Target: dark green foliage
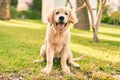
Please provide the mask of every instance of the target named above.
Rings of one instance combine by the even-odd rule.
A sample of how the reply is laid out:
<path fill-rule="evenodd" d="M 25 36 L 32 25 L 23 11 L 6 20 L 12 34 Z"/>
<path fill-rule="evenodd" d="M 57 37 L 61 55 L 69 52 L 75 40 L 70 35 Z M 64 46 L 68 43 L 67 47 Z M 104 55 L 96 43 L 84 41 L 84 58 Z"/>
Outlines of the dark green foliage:
<path fill-rule="evenodd" d="M 114 24 L 114 20 L 109 16 L 104 16 L 103 14 L 102 19 L 102 21 L 103 23 Z"/>
<path fill-rule="evenodd" d="M 18 12 L 14 6 L 10 6 L 10 8 L 11 18 L 18 18 L 19 13 Z"/>
<path fill-rule="evenodd" d="M 108 6 L 104 6 L 103 9 L 103 13 L 101 21 L 104 23 L 105 23 L 109 20 L 108 11 Z"/>
<path fill-rule="evenodd" d="M 42 4 L 42 0 L 33 0 L 33 6 L 31 6 L 28 10 L 24 11 L 17 11 L 16 7 L 17 5 L 18 0 L 11 0 L 11 8 L 10 13 L 11 11 L 11 17 L 14 18 L 23 18 L 24 15 L 24 18 L 29 19 L 40 19 L 41 17 L 41 12 Z"/>
<path fill-rule="evenodd" d="M 104 23 L 113 24 L 114 24 L 114 20 L 110 17 L 107 17 L 106 22 Z"/>
<path fill-rule="evenodd" d="M 18 18 L 24 18 L 22 17 L 23 15 L 25 19 L 40 19 L 41 18 L 40 13 L 36 10 L 32 10 L 30 9 L 26 11 L 17 11 L 17 9 L 13 6 L 10 7 L 11 9 L 10 8 L 11 18 L 15 19 Z"/>
<path fill-rule="evenodd" d="M 24 15 L 25 18 L 30 19 L 40 19 L 40 13 L 38 11 L 34 10 L 26 10 L 28 11 L 23 11 L 19 12 L 19 17 L 22 18 L 20 17 Z"/>
<path fill-rule="evenodd" d="M 108 15 L 104 15 L 103 13 L 101 21 L 104 23 L 106 23 L 109 19 L 110 17 Z"/>
<path fill-rule="evenodd" d="M 37 10 L 41 11 L 42 5 L 42 0 L 33 0 L 33 8 Z"/>
<path fill-rule="evenodd" d="M 33 0 L 33 5 L 32 10 L 35 10 L 39 12 L 37 13 L 41 18 L 42 6 L 42 0 Z"/>
<path fill-rule="evenodd" d="M 118 20 L 117 18 L 118 22 L 119 25 L 120 23 L 120 19 L 119 21 L 120 13 L 118 12 L 112 12 L 112 14 L 108 15 L 109 14 L 108 11 L 108 6 L 104 6 L 103 9 L 103 13 L 101 21 L 104 23 L 113 24 L 115 24 L 115 19 L 117 16 Z M 113 15 L 113 13 L 114 13 L 114 14 Z"/>
<path fill-rule="evenodd" d="M 18 0 L 11 0 L 11 5 L 15 7 L 17 7 Z"/>
<path fill-rule="evenodd" d="M 115 24 L 115 20 L 117 19 L 113 19 L 111 16 L 107 16 L 103 15 L 102 18 L 102 22 L 105 23 L 111 24 Z M 119 25 L 120 25 L 120 20 L 118 18 L 117 20 Z"/>

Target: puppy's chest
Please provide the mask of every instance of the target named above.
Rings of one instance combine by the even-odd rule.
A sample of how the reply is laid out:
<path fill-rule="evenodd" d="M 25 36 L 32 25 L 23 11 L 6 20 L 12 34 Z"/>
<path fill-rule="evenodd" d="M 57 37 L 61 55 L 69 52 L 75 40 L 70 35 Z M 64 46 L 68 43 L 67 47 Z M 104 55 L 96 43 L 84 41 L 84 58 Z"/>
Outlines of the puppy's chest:
<path fill-rule="evenodd" d="M 54 35 L 53 42 L 55 44 L 65 44 L 67 41 L 66 35 Z"/>
<path fill-rule="evenodd" d="M 64 35 L 55 35 L 53 39 L 52 44 L 53 44 L 55 53 L 57 53 L 57 54 L 61 52 L 61 50 L 65 47 L 63 46 L 67 45 L 68 40 L 66 36 Z"/>

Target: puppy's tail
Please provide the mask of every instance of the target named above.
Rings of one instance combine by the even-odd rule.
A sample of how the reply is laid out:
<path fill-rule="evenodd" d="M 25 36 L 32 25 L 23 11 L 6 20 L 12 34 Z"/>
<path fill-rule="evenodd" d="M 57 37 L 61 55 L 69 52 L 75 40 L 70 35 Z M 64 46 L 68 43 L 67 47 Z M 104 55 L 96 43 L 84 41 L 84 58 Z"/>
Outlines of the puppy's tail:
<path fill-rule="evenodd" d="M 83 54 L 83 55 L 77 58 L 73 58 L 73 61 L 76 61 L 81 60 L 86 57 L 87 57 L 87 54 Z"/>
<path fill-rule="evenodd" d="M 36 63 L 40 63 L 45 61 L 43 60 L 35 60 L 32 62 Z"/>

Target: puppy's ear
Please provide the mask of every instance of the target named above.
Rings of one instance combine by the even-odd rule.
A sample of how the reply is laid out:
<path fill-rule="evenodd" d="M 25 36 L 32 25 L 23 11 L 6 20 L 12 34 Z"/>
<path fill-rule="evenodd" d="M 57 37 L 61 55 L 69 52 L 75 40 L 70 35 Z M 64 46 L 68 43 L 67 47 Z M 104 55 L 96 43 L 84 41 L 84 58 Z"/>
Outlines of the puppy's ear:
<path fill-rule="evenodd" d="M 75 13 L 70 9 L 70 11 L 69 22 L 73 23 L 74 24 L 78 22 L 78 20 Z"/>
<path fill-rule="evenodd" d="M 53 10 L 48 14 L 47 19 L 50 24 L 53 24 L 54 22 L 54 11 L 56 10 Z"/>

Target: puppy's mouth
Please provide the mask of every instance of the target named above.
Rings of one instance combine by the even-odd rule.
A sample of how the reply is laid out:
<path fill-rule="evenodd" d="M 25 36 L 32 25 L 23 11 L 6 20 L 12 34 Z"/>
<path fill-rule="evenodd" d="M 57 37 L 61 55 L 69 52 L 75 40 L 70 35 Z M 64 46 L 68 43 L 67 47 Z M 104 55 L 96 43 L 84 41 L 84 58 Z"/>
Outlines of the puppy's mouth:
<path fill-rule="evenodd" d="M 56 21 L 56 25 L 59 30 L 62 30 L 66 27 L 67 23 L 59 22 L 58 24 Z"/>

